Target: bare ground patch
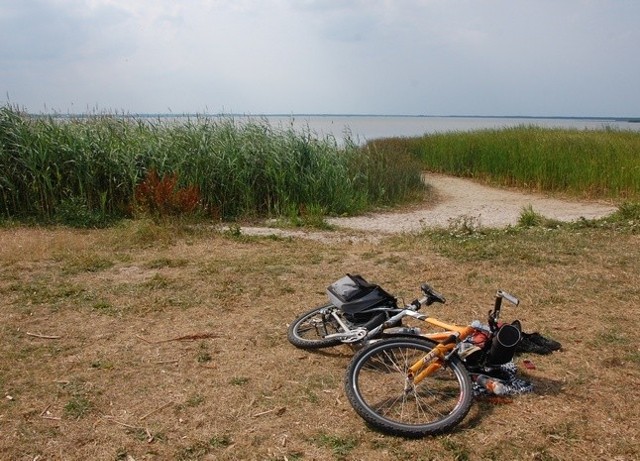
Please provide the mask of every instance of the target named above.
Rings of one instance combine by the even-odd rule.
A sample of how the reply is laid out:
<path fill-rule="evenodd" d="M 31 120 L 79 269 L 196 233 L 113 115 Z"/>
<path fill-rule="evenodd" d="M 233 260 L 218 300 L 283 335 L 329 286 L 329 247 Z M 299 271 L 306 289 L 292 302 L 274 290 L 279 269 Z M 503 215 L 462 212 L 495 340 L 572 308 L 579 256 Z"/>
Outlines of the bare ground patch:
<path fill-rule="evenodd" d="M 536 212 L 548 218 L 560 221 L 574 221 L 580 218 L 591 219 L 603 217 L 615 211 L 616 207 L 608 203 L 579 201 L 551 198 L 541 195 L 490 187 L 467 179 L 429 173 L 425 175 L 425 182 L 431 186 L 439 199 L 418 209 L 405 212 L 395 212 L 357 217 L 331 219 L 330 223 L 340 227 L 384 233 L 411 232 L 419 231 L 423 228 L 446 227 L 454 220 L 464 217 L 474 218 L 482 227 L 500 228 L 516 224 L 523 209 L 530 206 Z"/>
<path fill-rule="evenodd" d="M 617 207 L 610 203 L 599 201 L 574 200 L 548 197 L 544 195 L 491 187 L 467 179 L 430 173 L 424 175 L 425 182 L 431 187 L 433 197 L 424 203 L 412 206 L 410 210 L 371 213 L 360 216 L 328 218 L 328 222 L 338 230 L 330 232 L 282 229 L 254 226 L 242 227 L 242 232 L 251 235 L 291 237 L 324 241 L 332 240 L 355 241 L 365 239 L 374 241 L 391 234 L 419 232 L 424 229 L 446 228 L 457 220 L 468 219 L 482 227 L 499 228 L 516 225 L 524 209 L 529 208 L 546 218 L 564 222 L 571 222 L 581 219 L 595 219 L 604 217 L 616 211 Z"/>

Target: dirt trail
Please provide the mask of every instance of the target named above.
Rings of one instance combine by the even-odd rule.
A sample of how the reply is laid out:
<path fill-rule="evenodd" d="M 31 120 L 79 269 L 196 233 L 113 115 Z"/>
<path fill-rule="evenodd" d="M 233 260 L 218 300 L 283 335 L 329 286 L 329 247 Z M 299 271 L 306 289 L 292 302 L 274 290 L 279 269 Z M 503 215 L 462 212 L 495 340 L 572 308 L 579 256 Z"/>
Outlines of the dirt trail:
<path fill-rule="evenodd" d="M 468 179 L 429 173 L 425 175 L 425 182 L 433 187 L 438 199 L 406 212 L 371 213 L 362 216 L 326 219 L 330 224 L 348 232 L 350 230 L 365 231 L 373 238 L 378 235 L 413 232 L 426 228 L 447 228 L 453 220 L 463 217 L 473 218 L 474 222 L 483 227 L 500 228 L 516 224 L 524 208 L 530 205 L 534 211 L 548 218 L 569 222 L 582 218 L 591 219 L 603 217 L 618 209 L 613 205 L 602 202 L 574 201 L 562 199 L 552 199 L 539 194 L 525 193 L 482 185 Z M 317 240 L 332 240 L 351 237 L 339 236 L 335 233 L 315 231 L 295 231 L 262 227 L 243 227 L 242 232 L 252 235 L 274 235 L 299 237 Z"/>
<path fill-rule="evenodd" d="M 572 201 L 548 198 L 542 195 L 524 193 L 486 186 L 467 179 L 433 174 L 427 174 L 424 180 L 434 188 L 439 197 L 435 204 L 407 212 L 394 212 L 353 217 L 328 219 L 330 223 L 339 227 L 385 233 L 411 232 L 422 228 L 447 227 L 451 221 L 464 216 L 473 218 L 483 227 L 499 228 L 516 224 L 524 207 L 531 205 L 534 211 L 548 218 L 564 221 L 573 221 L 582 217 L 589 219 L 603 217 L 615 211 L 617 207 L 601 202 Z"/>

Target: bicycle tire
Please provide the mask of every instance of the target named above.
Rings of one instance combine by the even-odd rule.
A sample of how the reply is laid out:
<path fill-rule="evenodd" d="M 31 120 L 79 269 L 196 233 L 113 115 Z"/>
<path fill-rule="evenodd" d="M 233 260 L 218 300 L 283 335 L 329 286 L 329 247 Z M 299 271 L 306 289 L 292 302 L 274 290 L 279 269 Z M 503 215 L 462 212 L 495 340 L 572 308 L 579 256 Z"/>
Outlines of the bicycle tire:
<path fill-rule="evenodd" d="M 322 336 L 342 331 L 340 325 L 333 319 L 323 314 L 322 311 L 335 306 L 329 303 L 310 310 L 300 315 L 288 326 L 287 337 L 290 343 L 299 348 L 306 349 L 315 349 L 331 347 L 341 344 L 341 340 L 337 338 L 326 339 Z"/>
<path fill-rule="evenodd" d="M 333 307 L 330 303 L 315 308 L 298 316 L 288 327 L 287 336 L 290 343 L 297 347 L 304 349 L 315 349 L 332 347 L 340 344 L 344 341 L 338 338 L 324 339 L 326 335 L 343 331 L 342 327 L 334 319 L 323 314 L 322 310 Z M 365 323 L 355 325 L 353 326 L 363 328 L 368 331 L 382 324 L 387 318 L 386 313 L 379 313 Z"/>
<path fill-rule="evenodd" d="M 372 426 L 388 434 L 412 438 L 417 438 L 444 432 L 449 430 L 461 422 L 469 411 L 473 400 L 472 383 L 467 371 L 462 363 L 457 357 L 453 357 L 440 369 L 406 391 L 405 386 L 408 368 L 436 346 L 424 338 L 397 337 L 378 341 L 358 351 L 348 365 L 345 377 L 345 389 L 347 398 L 357 414 Z"/>

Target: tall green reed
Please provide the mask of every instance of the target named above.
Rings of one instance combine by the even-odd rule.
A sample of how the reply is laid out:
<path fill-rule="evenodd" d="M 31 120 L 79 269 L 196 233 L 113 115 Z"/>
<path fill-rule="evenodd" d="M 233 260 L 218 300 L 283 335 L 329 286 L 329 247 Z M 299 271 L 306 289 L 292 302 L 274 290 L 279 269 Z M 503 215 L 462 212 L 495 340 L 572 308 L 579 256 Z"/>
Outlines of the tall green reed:
<path fill-rule="evenodd" d="M 60 120 L 52 117 L 32 117 L 12 107 L 1 107 L 0 112 L 0 216 L 54 221 L 63 209 L 65 216 L 76 206 L 86 212 L 113 218 L 131 215 L 136 208 L 134 191 L 152 171 L 159 176 L 175 176 L 182 187 L 197 187 L 201 195 L 201 211 L 223 219 L 303 213 L 305 209 L 322 210 L 328 214 L 351 214 L 371 207 L 404 201 L 421 189 L 420 168 L 415 160 L 407 156 L 390 159 L 383 153 L 370 148 L 362 148 L 347 138 L 341 145 L 332 137 L 319 137 L 310 130 L 274 129 L 264 118 L 241 123 L 231 118 L 195 117 L 181 124 L 109 115 L 98 115 Z"/>
<path fill-rule="evenodd" d="M 531 126 L 520 126 L 514 128 L 483 130 L 472 132 L 439 133 L 417 138 L 380 140 L 376 142 L 377 147 L 389 154 L 393 151 L 410 153 L 420 159 L 427 170 L 468 177 L 484 178 L 498 184 L 528 188 L 536 190 L 568 193 L 578 196 L 608 198 L 640 198 L 640 132 L 608 129 L 592 130 L 550 129 Z"/>

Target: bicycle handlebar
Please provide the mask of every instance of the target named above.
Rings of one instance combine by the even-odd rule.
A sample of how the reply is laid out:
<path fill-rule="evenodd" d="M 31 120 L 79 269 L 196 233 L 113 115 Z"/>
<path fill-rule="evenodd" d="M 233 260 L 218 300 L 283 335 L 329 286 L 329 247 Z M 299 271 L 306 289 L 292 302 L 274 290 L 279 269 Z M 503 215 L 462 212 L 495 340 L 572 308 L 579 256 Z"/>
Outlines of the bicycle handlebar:
<path fill-rule="evenodd" d="M 406 308 L 416 311 L 420 309 L 424 305 L 428 306 L 436 302 L 445 304 L 446 300 L 444 296 L 435 290 L 429 285 L 424 282 L 421 286 L 421 291 L 426 295 L 422 298 L 412 301 Z M 519 299 L 511 294 L 501 290 L 496 291 L 496 297 L 493 311 L 489 312 L 489 323 L 495 326 L 499 317 L 502 300 L 505 299 L 516 306 L 519 306 Z"/>
<path fill-rule="evenodd" d="M 439 302 L 445 304 L 446 300 L 444 296 L 435 290 L 429 285 L 425 283 L 421 285 L 421 290 L 426 296 L 428 304 L 431 304 L 435 302 Z"/>
<path fill-rule="evenodd" d="M 512 295 L 508 293 L 501 290 L 498 290 L 496 296 L 507 300 L 516 306 L 520 305 L 519 304 L 519 299 Z"/>
<path fill-rule="evenodd" d="M 407 307 L 412 308 L 415 310 L 419 310 L 424 304 L 428 306 L 436 302 L 445 303 L 446 301 L 445 297 L 441 294 L 435 290 L 428 284 L 425 283 L 421 285 L 421 290 L 425 295 L 423 298 L 417 299 L 411 302 Z"/>
<path fill-rule="evenodd" d="M 502 300 L 505 299 L 510 302 L 516 306 L 520 305 L 519 304 L 519 299 L 512 295 L 508 293 L 501 290 L 497 290 L 496 294 L 494 306 L 494 310 L 489 312 L 488 319 L 489 325 L 492 331 L 496 330 L 498 327 L 498 319 L 500 315 Z"/>

